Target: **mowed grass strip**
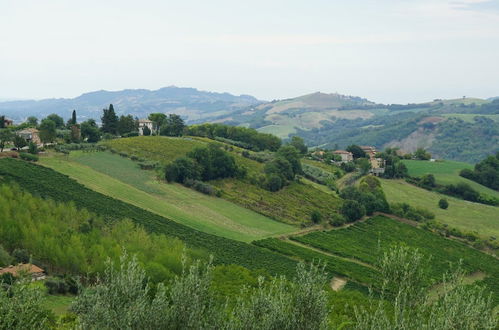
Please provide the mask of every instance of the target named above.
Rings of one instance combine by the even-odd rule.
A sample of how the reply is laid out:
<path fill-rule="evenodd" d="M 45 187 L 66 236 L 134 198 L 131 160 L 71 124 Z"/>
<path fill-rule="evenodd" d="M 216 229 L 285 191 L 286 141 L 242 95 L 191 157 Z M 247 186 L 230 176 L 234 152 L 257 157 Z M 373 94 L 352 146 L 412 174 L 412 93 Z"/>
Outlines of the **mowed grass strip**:
<path fill-rule="evenodd" d="M 426 174 L 433 174 L 438 184 L 455 184 L 461 182 L 469 184 L 472 188 L 481 193 L 498 198 L 499 198 L 499 192 L 484 186 L 478 183 L 460 176 L 459 173 L 464 168 L 473 169 L 473 165 L 467 163 L 447 160 L 434 162 L 417 160 L 402 160 L 408 169 L 409 175 L 415 177 L 420 177 Z"/>
<path fill-rule="evenodd" d="M 381 179 L 382 187 L 389 203 L 407 203 L 413 206 L 417 206 L 422 207 L 434 213 L 436 221 L 467 232 L 475 232 L 484 239 L 488 239 L 492 236 L 499 237 L 499 208 L 493 206 L 470 202 L 423 189 L 407 183 L 402 180 L 391 180 Z M 438 207 L 438 201 L 442 198 L 448 199 L 449 205 L 448 209 L 444 210 Z"/>
<path fill-rule="evenodd" d="M 94 190 L 109 196 L 126 202 L 168 218 L 198 230 L 211 234 L 246 242 L 271 236 L 292 232 L 297 228 L 274 221 L 259 214 L 243 208 L 222 199 L 205 195 L 177 184 L 168 184 L 159 182 L 154 179 L 154 172 L 140 170 L 135 162 L 107 152 L 83 153 L 78 152 L 68 157 L 47 157 L 42 159 L 41 163 L 75 179 L 80 183 Z"/>

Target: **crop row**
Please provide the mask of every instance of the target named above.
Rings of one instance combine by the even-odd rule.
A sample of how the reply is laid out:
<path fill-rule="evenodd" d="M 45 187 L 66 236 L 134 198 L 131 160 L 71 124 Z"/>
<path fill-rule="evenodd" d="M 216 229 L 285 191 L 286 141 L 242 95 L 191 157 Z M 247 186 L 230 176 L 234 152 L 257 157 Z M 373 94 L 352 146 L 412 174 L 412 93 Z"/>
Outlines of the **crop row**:
<path fill-rule="evenodd" d="M 127 218 L 140 225 L 150 232 L 177 237 L 192 247 L 203 249 L 214 255 L 215 262 L 220 263 L 241 265 L 251 269 L 264 269 L 273 274 L 293 275 L 295 268 L 296 262 L 286 257 L 256 246 L 197 231 L 191 228 L 132 205 L 96 192 L 85 187 L 67 176 L 48 168 L 22 161 L 11 159 L 0 159 L 0 180 L 16 182 L 20 187 L 28 191 L 34 195 L 62 202 L 72 202 L 79 208 L 84 208 L 101 216 L 108 221 L 116 221 Z"/>

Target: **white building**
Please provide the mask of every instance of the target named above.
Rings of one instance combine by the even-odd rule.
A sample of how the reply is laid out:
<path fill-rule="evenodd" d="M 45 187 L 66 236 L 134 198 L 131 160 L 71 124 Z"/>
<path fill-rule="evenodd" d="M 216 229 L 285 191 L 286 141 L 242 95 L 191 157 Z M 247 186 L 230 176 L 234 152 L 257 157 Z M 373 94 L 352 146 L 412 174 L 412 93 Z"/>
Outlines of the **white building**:
<path fill-rule="evenodd" d="M 144 128 L 147 127 L 148 127 L 151 132 L 152 135 L 153 131 L 153 123 L 151 120 L 145 119 L 139 119 L 138 123 L 139 125 L 139 135 L 144 135 L 143 132 Z"/>

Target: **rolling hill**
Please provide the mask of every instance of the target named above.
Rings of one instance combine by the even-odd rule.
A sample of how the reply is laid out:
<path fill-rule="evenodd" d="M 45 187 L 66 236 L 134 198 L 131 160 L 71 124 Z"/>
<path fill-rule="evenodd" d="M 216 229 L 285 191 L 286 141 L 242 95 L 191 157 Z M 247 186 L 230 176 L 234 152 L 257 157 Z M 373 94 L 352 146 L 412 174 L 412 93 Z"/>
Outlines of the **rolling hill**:
<path fill-rule="evenodd" d="M 262 102 L 253 97 L 248 95 L 235 96 L 228 93 L 219 93 L 200 91 L 193 88 L 182 88 L 171 86 L 156 90 L 138 89 L 130 89 L 118 91 L 108 91 L 104 90 L 86 93 L 74 98 L 60 98 L 37 100 L 24 100 L 0 102 L 0 114 L 4 115 L 17 121 L 21 121 L 30 116 L 44 117 L 54 112 L 65 118 L 69 118 L 73 109 L 77 110 L 79 121 L 94 117 L 99 122 L 103 109 L 108 107 L 112 102 L 118 115 L 127 114 L 142 118 L 153 112 L 172 113 L 177 113 L 189 121 L 212 117 L 230 113 L 236 110 L 261 103 Z"/>

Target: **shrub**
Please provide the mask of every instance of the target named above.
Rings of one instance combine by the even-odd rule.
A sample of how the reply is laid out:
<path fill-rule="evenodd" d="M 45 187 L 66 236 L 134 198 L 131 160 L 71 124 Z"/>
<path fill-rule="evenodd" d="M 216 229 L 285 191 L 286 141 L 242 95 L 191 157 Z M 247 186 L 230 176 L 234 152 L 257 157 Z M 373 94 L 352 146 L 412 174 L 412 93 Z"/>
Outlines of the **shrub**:
<path fill-rule="evenodd" d="M 390 205 L 391 212 L 395 215 L 404 218 L 416 221 L 430 220 L 435 218 L 433 213 L 423 208 L 417 207 L 416 208 L 406 203 L 395 203 Z"/>
<path fill-rule="evenodd" d="M 333 217 L 329 220 L 330 225 L 337 227 L 344 225 L 346 221 L 344 217 L 340 214 L 333 214 Z"/>
<path fill-rule="evenodd" d="M 20 153 L 19 155 L 21 159 L 28 161 L 32 161 L 35 162 L 39 160 L 39 157 L 36 155 L 28 153 Z"/>
<path fill-rule="evenodd" d="M 443 198 L 439 200 L 438 205 L 441 209 L 447 209 L 449 205 L 447 200 Z"/>
<path fill-rule="evenodd" d="M 201 172 L 202 170 L 198 163 L 196 163 L 193 159 L 186 157 L 180 157 L 165 167 L 165 177 L 168 182 L 176 182 L 183 183 L 189 179 L 193 180 L 197 180 L 201 179 Z"/>
<path fill-rule="evenodd" d="M 28 153 L 36 155 L 37 153 L 38 155 L 38 149 L 36 144 L 32 142 L 30 142 L 29 145 Z"/>
<path fill-rule="evenodd" d="M 204 194 L 213 196 L 217 196 L 222 195 L 221 194 L 218 189 L 217 189 L 211 185 L 201 181 L 197 180 L 195 180 L 187 179 L 184 183 L 185 186 L 191 188 L 195 189 L 195 190 Z"/>
<path fill-rule="evenodd" d="M 317 224 L 321 222 L 322 218 L 322 214 L 317 210 L 314 210 L 311 215 L 311 219 L 313 223 Z"/>
<path fill-rule="evenodd" d="M 138 161 L 139 160 L 138 156 L 134 155 L 130 156 L 130 159 L 134 161 Z"/>
<path fill-rule="evenodd" d="M 266 177 L 265 182 L 265 188 L 272 192 L 275 192 L 279 190 L 283 187 L 283 182 L 280 176 L 276 174 L 270 174 Z"/>

